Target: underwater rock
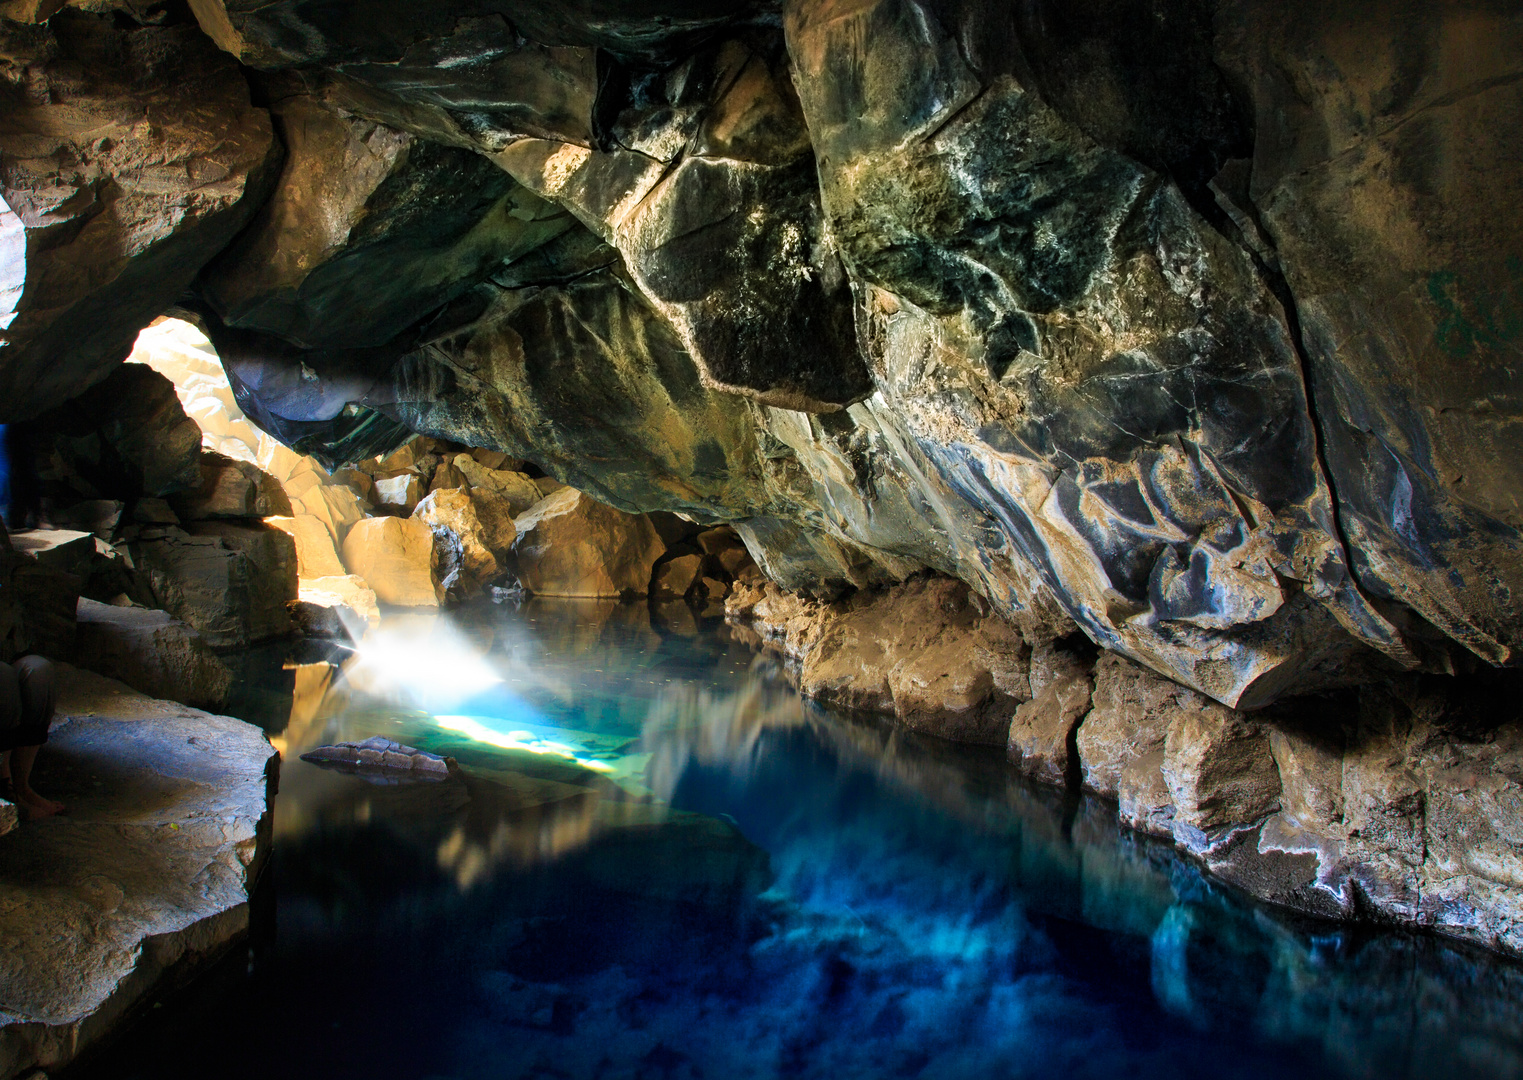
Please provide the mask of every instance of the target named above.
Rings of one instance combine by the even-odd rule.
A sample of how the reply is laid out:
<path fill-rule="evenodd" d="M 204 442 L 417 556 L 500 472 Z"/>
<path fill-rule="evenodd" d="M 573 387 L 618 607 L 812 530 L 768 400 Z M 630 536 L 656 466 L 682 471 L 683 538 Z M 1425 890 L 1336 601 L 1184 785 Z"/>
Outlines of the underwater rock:
<path fill-rule="evenodd" d="M 428 780 L 448 779 L 453 760 L 412 748 L 380 736 L 375 736 L 358 743 L 344 742 L 318 747 L 301 755 L 302 760 L 363 775 L 374 773 Z"/>
<path fill-rule="evenodd" d="M 232 672 L 214 653 L 203 636 L 191 627 L 161 610 L 107 605 L 84 597 L 78 601 L 76 640 L 79 663 L 100 674 L 118 680 L 151 697 L 178 702 L 196 708 L 217 711 L 225 707 L 233 680 Z"/>
<path fill-rule="evenodd" d="M 624 513 L 573 488 L 563 488 L 540 501 L 516 519 L 517 538 L 512 548 L 520 580 L 525 589 L 542 596 L 617 597 L 629 593 L 644 595 L 649 589 L 652 568 L 665 549 L 654 527 L 643 516 Z"/>
<path fill-rule="evenodd" d="M 343 546 L 343 561 L 346 568 L 366 581 L 381 603 L 402 606 L 437 606 L 439 600 L 432 571 L 434 544 L 433 533 L 425 523 L 411 518 L 378 517 L 363 520 L 350 529 Z"/>

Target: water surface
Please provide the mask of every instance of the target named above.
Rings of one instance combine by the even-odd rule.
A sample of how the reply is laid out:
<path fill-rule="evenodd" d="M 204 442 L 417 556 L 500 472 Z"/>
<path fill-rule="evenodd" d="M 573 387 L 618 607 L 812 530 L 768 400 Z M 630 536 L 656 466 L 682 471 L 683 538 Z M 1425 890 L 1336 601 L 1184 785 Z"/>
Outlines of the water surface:
<path fill-rule="evenodd" d="M 357 653 L 315 647 L 250 654 L 238 714 L 265 724 L 284 753 L 272 862 L 258 897 L 252 943 L 186 992 L 167 996 L 139 1029 L 73 1075 L 84 1080 L 201 1076 L 227 1078 L 818 1078 L 1187 1077 L 1513 1077 L 1523 1075 L 1523 967 L 1432 936 L 1304 921 L 1247 900 L 1160 845 L 1119 828 L 1113 806 L 1024 783 L 992 752 L 946 745 L 805 703 L 769 660 L 732 639 L 723 624 L 682 607 L 536 601 L 521 609 L 486 605 L 439 617 L 393 616 Z M 378 734 L 458 759 L 451 781 L 378 784 L 299 761 L 305 748 Z"/>

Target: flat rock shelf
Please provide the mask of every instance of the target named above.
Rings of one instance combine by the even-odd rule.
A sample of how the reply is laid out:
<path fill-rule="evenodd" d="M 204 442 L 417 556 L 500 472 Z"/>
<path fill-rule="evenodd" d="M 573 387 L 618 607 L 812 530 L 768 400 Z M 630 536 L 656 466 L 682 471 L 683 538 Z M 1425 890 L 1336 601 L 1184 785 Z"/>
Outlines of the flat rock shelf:
<path fill-rule="evenodd" d="M 277 775 L 277 753 L 259 729 L 242 721 L 147 697 L 112 679 L 60 664 L 58 716 L 46 751 L 51 793 L 69 805 L 66 815 L 25 825 L 0 840 L 0 1077 L 8 1080 L 33 1068 L 59 1069 L 92 1045 L 164 983 L 216 958 L 249 927 L 249 893 L 269 848 L 270 802 Z"/>

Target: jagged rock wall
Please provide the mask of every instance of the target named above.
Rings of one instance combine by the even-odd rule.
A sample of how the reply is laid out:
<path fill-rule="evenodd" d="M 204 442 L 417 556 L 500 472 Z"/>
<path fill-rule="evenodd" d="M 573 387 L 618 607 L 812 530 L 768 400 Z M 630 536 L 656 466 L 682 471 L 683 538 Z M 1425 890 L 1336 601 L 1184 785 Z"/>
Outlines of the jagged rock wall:
<path fill-rule="evenodd" d="M 171 55 L 208 79 L 246 79 L 268 114 L 218 82 L 198 127 L 274 133 L 236 138 L 216 228 L 120 204 L 194 251 L 151 276 L 159 309 L 179 298 L 200 312 L 249 415 L 288 442 L 341 453 L 413 430 L 502 449 L 625 509 L 670 509 L 736 523 L 765 571 L 787 587 L 828 594 L 934 569 L 966 581 L 1036 642 L 1079 628 L 1093 640 L 1234 708 L 1392 672 L 1510 663 L 1521 615 L 1514 379 L 1523 231 L 1516 211 L 1520 12 L 1478 0 L 1425 11 L 1383 0 L 1338 7 L 1253 0 L 996 4 L 978 0 L 797 0 L 720 9 L 696 0 L 579 5 L 452 3 L 422 13 L 381 4 L 341 10 L 307 0 L 195 0 L 199 27 L 63 12 L 38 25 L 5 24 L 11 64 L 9 130 L 53 130 L 25 88 L 90 45 L 133 73 L 94 94 L 182 101 L 172 66 L 127 61 Z M 117 298 L 116 276 L 107 317 L 83 308 L 57 378 L 99 379 L 151 292 Z M 111 152 L 74 129 L 46 155 L 4 158 L 5 198 L 42 187 L 15 177 L 72 177 L 63 159 Z M 22 313 L 62 310 L 41 300 L 53 256 L 28 233 Z M 15 322 L 7 349 L 36 357 L 55 318 Z M 124 190 L 156 176 L 141 153 L 110 166 Z M 36 361 L 3 360 L 0 376 L 29 386 Z M 87 229 L 65 246 L 102 250 Z"/>

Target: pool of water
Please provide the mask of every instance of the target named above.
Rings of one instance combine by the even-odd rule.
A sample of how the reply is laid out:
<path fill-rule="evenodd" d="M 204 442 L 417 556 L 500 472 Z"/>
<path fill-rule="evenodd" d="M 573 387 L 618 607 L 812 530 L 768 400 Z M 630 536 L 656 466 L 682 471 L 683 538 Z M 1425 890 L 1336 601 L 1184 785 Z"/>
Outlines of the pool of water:
<path fill-rule="evenodd" d="M 71 1080 L 158 1078 L 610 1078 L 919 1077 L 1511 1077 L 1523 1075 L 1523 966 L 1430 936 L 1304 921 L 1244 899 L 1161 845 L 1119 828 L 1113 806 L 1022 782 L 995 752 L 959 748 L 818 708 L 793 692 L 770 659 L 733 640 L 721 622 L 677 607 L 536 601 L 522 608 L 486 605 L 436 617 L 394 616 L 356 652 L 315 647 L 250 654 L 236 713 L 265 725 L 284 754 L 272 860 L 259 891 L 250 945 L 189 988 L 165 997 L 130 1034 L 71 1074 Z M 311 746 L 379 735 L 456 758 L 460 769 L 446 782 L 377 783 L 300 761 Z"/>

